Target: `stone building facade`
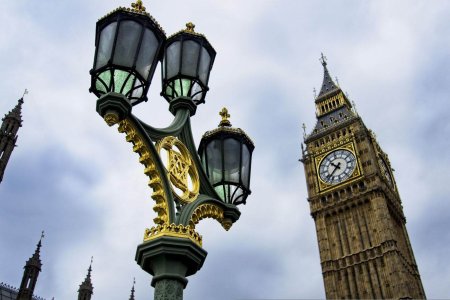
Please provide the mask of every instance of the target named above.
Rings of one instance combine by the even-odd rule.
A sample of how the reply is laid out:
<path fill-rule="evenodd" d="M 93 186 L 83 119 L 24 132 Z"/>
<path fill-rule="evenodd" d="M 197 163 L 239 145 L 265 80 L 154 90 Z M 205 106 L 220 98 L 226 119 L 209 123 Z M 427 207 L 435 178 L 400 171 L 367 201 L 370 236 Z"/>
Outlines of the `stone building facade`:
<path fill-rule="evenodd" d="M 405 225 L 406 221 L 401 201 L 388 156 L 380 147 L 373 132 L 366 127 L 361 117 L 357 114 L 348 98 L 337 84 L 330 77 L 325 58 L 322 54 L 322 64 L 324 68 L 323 84 L 319 94 L 315 99 L 317 122 L 315 127 L 309 135 L 305 134 L 302 161 L 304 165 L 311 214 L 315 222 L 326 295 L 327 299 L 383 299 L 387 298 L 402 299 L 408 298 L 421 299 L 426 298 Z"/>

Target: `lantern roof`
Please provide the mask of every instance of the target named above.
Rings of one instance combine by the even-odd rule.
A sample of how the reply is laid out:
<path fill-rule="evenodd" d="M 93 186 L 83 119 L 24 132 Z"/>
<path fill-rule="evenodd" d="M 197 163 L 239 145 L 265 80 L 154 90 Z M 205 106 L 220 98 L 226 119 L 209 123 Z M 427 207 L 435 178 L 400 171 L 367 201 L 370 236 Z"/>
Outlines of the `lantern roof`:
<path fill-rule="evenodd" d="M 173 37 L 180 34 L 185 33 L 196 36 L 205 38 L 206 40 L 206 36 L 203 34 L 196 32 L 195 33 L 195 29 L 196 25 L 194 23 L 190 22 L 189 22 L 185 24 L 186 28 L 179 31 L 169 36 L 169 38 Z"/>
<path fill-rule="evenodd" d="M 240 128 L 233 128 L 229 120 L 230 116 L 228 112 L 227 108 L 223 107 L 219 114 L 222 118 L 221 122 L 219 123 L 218 128 L 208 131 L 206 131 L 202 138 L 202 141 L 209 139 L 221 134 L 226 134 L 232 136 L 238 136 L 244 139 L 247 145 L 254 149 L 254 144 L 251 138 Z"/>
<path fill-rule="evenodd" d="M 160 31 L 165 35 L 166 35 L 165 31 L 152 15 L 151 15 L 147 12 L 141 0 L 137 0 L 135 3 L 131 3 L 131 9 L 129 6 L 128 8 L 124 7 L 119 7 L 114 10 L 98 20 L 99 21 L 103 20 L 114 14 L 118 12 L 132 13 L 150 18 Z"/>
<path fill-rule="evenodd" d="M 196 37 L 203 38 L 209 45 L 212 49 L 211 43 L 208 40 L 204 34 L 196 32 L 195 29 L 196 25 L 194 23 L 190 22 L 189 22 L 185 24 L 186 26 L 186 28 L 179 31 L 169 36 L 168 39 L 170 39 L 177 36 L 183 34 L 187 34 Z"/>

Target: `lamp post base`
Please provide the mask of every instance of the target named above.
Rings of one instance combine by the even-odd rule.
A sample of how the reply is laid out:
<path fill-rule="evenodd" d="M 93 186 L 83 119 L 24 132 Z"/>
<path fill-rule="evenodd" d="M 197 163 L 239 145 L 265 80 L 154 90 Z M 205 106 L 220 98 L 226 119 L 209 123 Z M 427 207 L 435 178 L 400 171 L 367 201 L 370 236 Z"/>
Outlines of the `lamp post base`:
<path fill-rule="evenodd" d="M 156 282 L 155 286 L 154 299 L 155 300 L 181 300 L 183 299 L 183 295 L 184 285 L 178 281 L 176 280 L 168 279 L 164 279 Z"/>
<path fill-rule="evenodd" d="M 162 236 L 138 245 L 135 259 L 142 269 L 154 276 L 150 284 L 155 288 L 154 297 L 155 300 L 183 300 L 183 290 L 186 286 L 188 282 L 187 277 L 196 273 L 202 266 L 207 254 L 205 250 L 189 239 L 169 236 Z"/>

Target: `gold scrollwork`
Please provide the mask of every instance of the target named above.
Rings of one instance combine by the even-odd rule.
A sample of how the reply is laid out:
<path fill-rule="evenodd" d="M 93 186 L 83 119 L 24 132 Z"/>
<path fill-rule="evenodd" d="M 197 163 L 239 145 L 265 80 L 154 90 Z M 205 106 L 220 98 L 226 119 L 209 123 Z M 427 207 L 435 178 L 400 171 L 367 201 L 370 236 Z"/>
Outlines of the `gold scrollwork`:
<path fill-rule="evenodd" d="M 167 159 L 167 164 L 166 166 L 169 179 L 172 185 L 172 190 L 177 198 L 184 203 L 189 203 L 197 199 L 199 193 L 200 185 L 198 172 L 194 162 L 186 146 L 178 139 L 172 136 L 168 136 L 159 141 L 156 146 L 157 152 L 161 155 L 162 148 L 168 152 Z M 181 195 L 177 192 L 177 188 L 182 193 Z"/>
<path fill-rule="evenodd" d="M 126 119 L 119 123 L 118 132 L 126 134 L 126 141 L 133 143 L 133 151 L 139 154 L 139 160 L 145 167 L 144 173 L 150 178 L 148 185 L 153 189 L 152 198 L 156 203 L 153 209 L 157 214 L 157 217 L 153 219 L 155 223 L 161 225 L 169 223 L 168 212 L 169 210 L 167 202 L 167 196 L 164 190 L 160 175 L 156 168 L 154 161 L 149 148 L 145 143 L 143 138 L 139 134 L 133 124 L 133 123 Z"/>
<path fill-rule="evenodd" d="M 134 3 L 131 3 L 132 8 L 137 11 L 140 12 L 145 12 L 146 10 L 146 9 L 143 5 L 143 4 L 142 0 L 138 0 Z"/>
<path fill-rule="evenodd" d="M 185 238 L 189 239 L 195 243 L 202 248 L 202 236 L 198 233 L 191 226 L 187 226 L 172 224 L 169 225 L 165 224 L 163 225 L 158 225 L 149 229 L 146 229 L 144 236 L 144 242 L 152 240 L 162 236 L 169 236 L 174 237 Z"/>
<path fill-rule="evenodd" d="M 119 121 L 119 117 L 117 113 L 113 112 L 109 112 L 105 114 L 104 119 L 106 123 L 110 126 L 112 126 L 118 123 Z"/>
<path fill-rule="evenodd" d="M 211 204 L 202 204 L 195 209 L 191 217 L 189 224 L 190 227 L 195 228 L 195 225 L 199 223 L 200 220 L 207 218 L 212 218 L 218 221 L 227 232 L 231 228 L 232 224 L 231 220 L 227 218 L 224 218 L 224 213 L 223 209 L 215 205 Z"/>

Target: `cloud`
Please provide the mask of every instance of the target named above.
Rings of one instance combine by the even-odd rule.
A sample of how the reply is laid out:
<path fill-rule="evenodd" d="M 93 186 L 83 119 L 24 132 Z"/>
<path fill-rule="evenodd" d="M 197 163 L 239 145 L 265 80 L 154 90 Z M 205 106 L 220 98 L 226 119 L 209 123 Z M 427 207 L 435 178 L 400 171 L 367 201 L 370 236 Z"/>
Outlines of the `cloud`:
<path fill-rule="evenodd" d="M 205 1 L 188 2 L 176 0 L 170 3 L 156 2 L 144 4 L 170 35 L 182 28 L 187 21 L 193 21 L 198 31 L 205 34 L 218 52 L 206 101 L 191 120 L 196 143 L 205 131 L 216 127 L 220 119 L 217 112 L 224 106 L 230 110 L 232 125 L 244 129 L 255 141 L 251 186 L 252 192 L 237 224 L 228 233 L 210 219 L 198 227 L 209 255 L 202 269 L 190 279 L 184 298 L 206 299 L 323 298 L 324 294 L 314 222 L 310 216 L 303 167 L 299 161 L 303 122 L 310 131 L 316 122 L 312 89 L 322 84 L 322 68 L 318 61 L 321 51 L 327 56 L 331 75 L 338 76 L 341 87 L 350 94 L 367 126 L 375 131 L 394 168 L 408 223 L 409 233 L 428 298 L 442 298 L 450 293 L 445 280 L 450 275 L 445 250 L 449 245 L 446 222 L 449 172 L 446 167 L 450 161 L 448 153 L 448 64 L 448 22 L 450 6 L 447 2 L 360 1 Z M 94 2 L 44 3 L 6 2 L 0 12 L 4 24 L 0 37 L 0 63 L 2 70 L 0 112 L 9 112 L 26 87 L 30 90 L 23 108 L 24 123 L 0 189 L 0 229 L 2 236 L 0 280 L 15 285 L 19 284 L 23 264 L 33 251 L 42 229 L 48 231 L 42 250 L 43 267 L 36 293 L 47 298 L 68 299 L 75 296 L 93 255 L 94 299 L 125 299 L 129 294 L 133 276 L 137 279 L 136 294 L 138 299 L 151 298 L 153 291 L 149 286 L 151 278 L 134 261 L 136 246 L 141 242 L 144 228 L 152 226 L 153 205 L 143 168 L 124 135 L 107 126 L 95 111 L 95 96 L 87 92 L 90 82 L 88 71 L 92 66 L 96 20 L 117 6 L 129 6 L 128 1 L 111 2 L 105 0 Z M 158 69 L 150 89 L 149 101 L 133 109 L 138 116 L 154 126 L 167 126 L 171 120 L 167 102 L 159 96 L 160 81 Z"/>

